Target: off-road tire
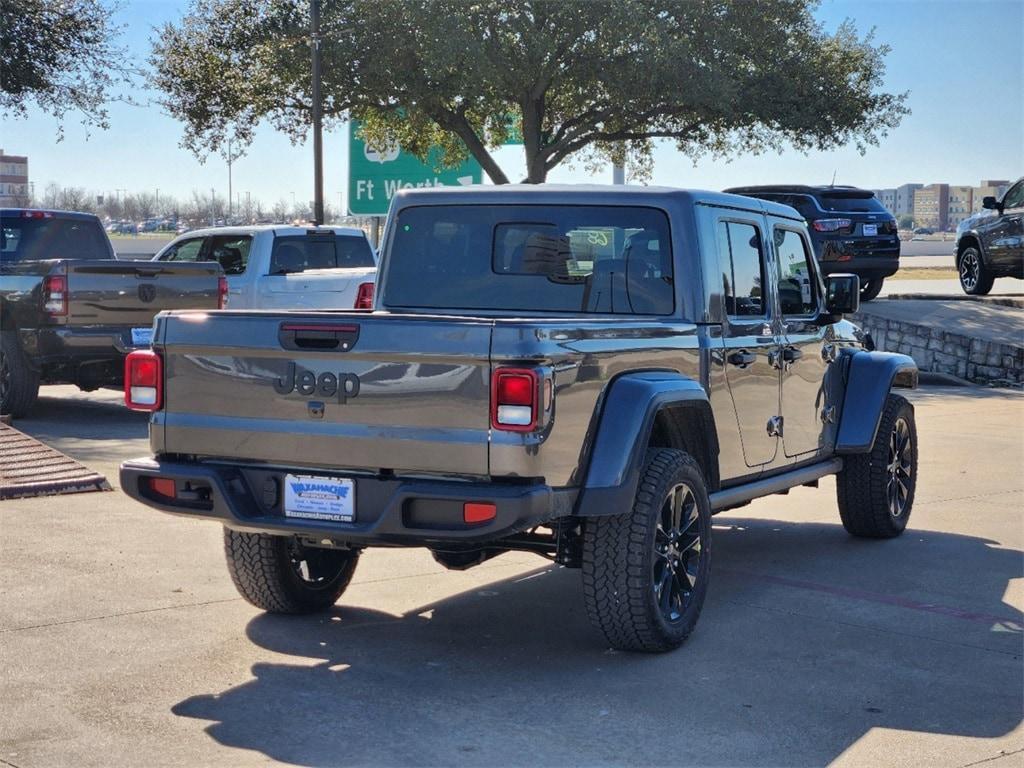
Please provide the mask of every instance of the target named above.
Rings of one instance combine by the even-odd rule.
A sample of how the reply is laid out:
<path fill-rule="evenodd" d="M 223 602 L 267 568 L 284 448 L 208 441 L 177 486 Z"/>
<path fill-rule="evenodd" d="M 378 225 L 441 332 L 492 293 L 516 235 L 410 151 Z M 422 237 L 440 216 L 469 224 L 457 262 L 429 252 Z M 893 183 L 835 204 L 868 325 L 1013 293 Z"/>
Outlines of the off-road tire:
<path fill-rule="evenodd" d="M 862 283 L 860 294 L 860 302 L 867 302 L 877 298 L 883 286 L 884 282 L 882 278 L 868 280 Z"/>
<path fill-rule="evenodd" d="M 358 550 L 302 549 L 293 537 L 240 532 L 224 528 L 225 552 L 229 573 L 236 588 L 243 598 L 256 607 L 271 613 L 296 614 L 314 613 L 331 607 L 346 589 L 352 577 L 359 555 Z M 309 557 L 320 558 L 330 576 L 317 583 L 305 580 L 292 563 L 292 558 L 298 551 Z"/>
<path fill-rule="evenodd" d="M 967 246 L 960 254 L 957 261 L 958 278 L 962 289 L 967 295 L 987 295 L 993 287 L 995 278 L 991 271 L 986 266 L 978 249 L 973 246 Z M 973 273 L 973 283 L 969 276 Z"/>
<path fill-rule="evenodd" d="M 622 650 L 660 652 L 671 650 L 683 643 L 696 625 L 709 584 L 711 523 L 710 504 L 703 475 L 697 462 L 685 452 L 671 449 L 656 449 L 648 452 L 631 511 L 618 515 L 585 519 L 582 572 L 586 609 L 592 624 L 599 629 L 612 647 Z M 655 595 L 655 573 L 659 523 L 668 494 L 681 483 L 688 487 L 696 504 L 696 519 L 693 524 L 698 528 L 700 543 L 696 566 L 696 580 L 677 620 L 669 621 L 663 614 Z"/>
<path fill-rule="evenodd" d="M 868 538 L 893 538 L 903 533 L 911 514 L 916 486 L 918 455 L 918 446 L 913 406 L 902 396 L 889 393 L 873 447 L 869 453 L 845 456 L 843 470 L 836 476 L 838 505 L 843 526 L 853 536 Z M 905 462 L 909 467 L 909 475 L 902 478 L 907 489 L 904 502 L 897 513 L 892 510 L 891 484 L 895 479 L 890 451 L 898 425 L 902 422 L 906 427 L 910 442 Z"/>
<path fill-rule="evenodd" d="M 21 348 L 16 331 L 0 331 L 0 376 L 5 380 L 0 383 L 0 413 L 21 417 L 29 413 L 37 400 L 39 388 L 39 374 L 31 368 Z"/>

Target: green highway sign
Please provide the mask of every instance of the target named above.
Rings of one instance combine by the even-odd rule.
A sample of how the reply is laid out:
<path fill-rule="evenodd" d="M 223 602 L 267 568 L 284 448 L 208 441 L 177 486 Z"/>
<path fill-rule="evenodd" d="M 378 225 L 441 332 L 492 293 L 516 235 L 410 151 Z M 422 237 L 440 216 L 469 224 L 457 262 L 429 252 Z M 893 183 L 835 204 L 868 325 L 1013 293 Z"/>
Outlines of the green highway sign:
<path fill-rule="evenodd" d="M 482 169 L 478 162 L 471 158 L 456 168 L 435 172 L 432 162 L 424 163 L 396 146 L 381 149 L 367 146 L 361 137 L 359 121 L 354 120 L 350 122 L 348 206 L 350 215 L 385 215 L 392 198 L 399 189 L 480 184 L 482 179 Z M 430 161 L 435 161 L 439 148 L 431 151 Z"/>

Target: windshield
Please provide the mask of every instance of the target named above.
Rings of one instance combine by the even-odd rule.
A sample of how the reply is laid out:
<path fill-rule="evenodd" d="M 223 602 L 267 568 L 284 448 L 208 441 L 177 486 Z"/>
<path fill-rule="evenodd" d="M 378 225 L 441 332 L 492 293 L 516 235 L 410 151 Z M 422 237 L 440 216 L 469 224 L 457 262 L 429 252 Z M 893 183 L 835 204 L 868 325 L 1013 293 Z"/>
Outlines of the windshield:
<path fill-rule="evenodd" d="M 402 210 L 394 224 L 383 297 L 384 306 L 422 308 L 667 315 L 675 308 L 668 220 L 663 212 L 651 208 L 599 206 L 559 206 L 465 205 L 412 207 Z"/>
<path fill-rule="evenodd" d="M 64 218 L 53 216 L 42 218 L 29 218 L 17 215 L 2 217 L 2 240 L 0 244 L 0 259 L 6 262 L 19 261 L 34 261 L 56 259 L 80 260 L 91 259 L 107 260 L 112 258 L 106 236 L 97 219 Z"/>
<path fill-rule="evenodd" d="M 854 213 L 858 212 L 875 213 L 888 213 L 887 209 L 883 206 L 879 200 L 872 195 L 865 196 L 861 195 L 839 194 L 833 195 L 827 194 L 820 194 L 819 201 L 821 206 L 825 211 L 833 212 Z"/>

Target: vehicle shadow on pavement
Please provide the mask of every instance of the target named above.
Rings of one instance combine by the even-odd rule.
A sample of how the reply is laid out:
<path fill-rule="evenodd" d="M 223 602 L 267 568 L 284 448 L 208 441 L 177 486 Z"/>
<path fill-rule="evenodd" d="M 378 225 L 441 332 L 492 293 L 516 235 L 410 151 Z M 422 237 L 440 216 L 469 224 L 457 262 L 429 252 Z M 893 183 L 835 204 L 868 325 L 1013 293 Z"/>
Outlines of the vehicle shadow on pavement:
<path fill-rule="evenodd" d="M 251 667 L 253 679 L 223 692 L 193 696 L 173 706 L 173 714 L 210 722 L 205 729 L 217 742 L 295 765 L 452 765 L 574 764 L 819 765 L 830 762 L 875 728 L 986 738 L 1005 736 L 1022 722 L 1020 611 L 1002 602 L 1009 581 L 1022 576 L 1022 553 L 979 538 L 913 530 L 897 541 L 869 542 L 851 539 L 836 525 L 716 517 L 713 582 L 700 624 L 686 645 L 674 654 L 650 655 L 611 652 L 587 623 L 578 573 L 548 567 L 425 605 L 400 616 L 340 605 L 325 615 L 297 618 L 260 615 L 249 622 L 246 635 L 266 658 Z"/>

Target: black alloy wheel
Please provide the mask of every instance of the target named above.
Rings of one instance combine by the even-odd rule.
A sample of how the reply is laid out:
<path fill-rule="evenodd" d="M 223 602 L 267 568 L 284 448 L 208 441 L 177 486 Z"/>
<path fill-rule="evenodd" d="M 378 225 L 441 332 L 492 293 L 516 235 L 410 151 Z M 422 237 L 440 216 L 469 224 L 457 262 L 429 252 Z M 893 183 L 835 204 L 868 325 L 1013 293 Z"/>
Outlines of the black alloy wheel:
<path fill-rule="evenodd" d="M 702 547 L 699 523 L 699 510 L 692 489 L 683 482 L 671 489 L 661 508 L 660 518 L 656 528 L 654 557 L 652 561 L 652 585 L 655 599 L 664 619 L 669 622 L 679 621 L 693 597 L 699 576 Z"/>
<path fill-rule="evenodd" d="M 909 426 L 905 418 L 898 418 L 890 436 L 888 455 L 889 459 L 887 467 L 889 475 L 886 490 L 890 514 L 895 518 L 901 517 L 907 509 L 910 496 L 913 470 L 913 444 Z"/>

